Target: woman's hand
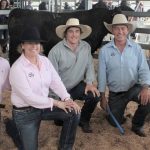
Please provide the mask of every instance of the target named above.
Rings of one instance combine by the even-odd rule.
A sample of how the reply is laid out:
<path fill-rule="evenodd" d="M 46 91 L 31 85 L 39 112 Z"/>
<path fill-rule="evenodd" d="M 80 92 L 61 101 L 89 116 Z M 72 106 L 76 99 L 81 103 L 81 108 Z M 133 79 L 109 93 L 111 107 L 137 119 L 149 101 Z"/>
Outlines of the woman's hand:
<path fill-rule="evenodd" d="M 78 114 L 82 111 L 81 110 L 80 106 L 79 106 L 73 101 L 72 100 L 62 101 L 56 100 L 58 101 L 54 102 L 54 105 L 59 108 L 63 110 L 67 113 L 72 111 L 73 109 L 77 115 Z"/>
<path fill-rule="evenodd" d="M 77 103 L 72 100 L 67 100 L 69 101 L 66 101 L 68 106 L 71 106 L 71 109 L 73 109 L 77 115 L 78 114 L 81 112 L 81 108 L 80 107 Z"/>

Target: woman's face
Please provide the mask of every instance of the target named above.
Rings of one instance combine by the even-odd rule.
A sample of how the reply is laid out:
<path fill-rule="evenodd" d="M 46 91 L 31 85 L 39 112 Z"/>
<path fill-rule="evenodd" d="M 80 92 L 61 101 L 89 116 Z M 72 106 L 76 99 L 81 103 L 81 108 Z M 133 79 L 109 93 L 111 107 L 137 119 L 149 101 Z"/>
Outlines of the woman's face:
<path fill-rule="evenodd" d="M 25 42 L 21 44 L 22 46 L 23 52 L 24 50 L 24 54 L 28 59 L 28 57 L 32 58 L 30 57 L 35 57 L 40 53 L 41 49 L 41 44 L 40 43 L 32 42 Z"/>
<path fill-rule="evenodd" d="M 1 4 L 1 9 L 5 9 L 7 5 L 7 1 L 2 1 Z"/>

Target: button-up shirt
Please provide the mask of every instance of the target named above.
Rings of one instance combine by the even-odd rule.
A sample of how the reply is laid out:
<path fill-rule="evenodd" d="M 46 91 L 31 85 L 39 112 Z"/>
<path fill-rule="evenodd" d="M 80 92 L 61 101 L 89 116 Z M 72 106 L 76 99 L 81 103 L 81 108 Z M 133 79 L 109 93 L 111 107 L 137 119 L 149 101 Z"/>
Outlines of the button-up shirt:
<path fill-rule="evenodd" d="M 64 39 L 54 46 L 50 51 L 48 57 L 51 61 L 56 70 L 59 74 L 63 82 L 68 90 L 72 89 L 74 87 L 80 82 L 84 80 L 88 84 L 92 84 L 93 81 L 95 81 L 95 74 L 93 60 L 91 54 L 91 49 L 90 45 L 86 42 L 81 40 L 78 45 L 76 51 L 74 52 L 70 49 L 65 39 Z"/>
<path fill-rule="evenodd" d="M 38 63 L 40 67 L 40 69 L 36 66 L 29 62 L 29 60 L 27 60 L 23 53 L 13 65 L 11 68 L 10 73 L 10 83 L 12 87 L 12 91 L 11 98 L 12 104 L 18 107 L 22 107 L 31 106 L 37 108 L 52 108 L 53 106 L 53 99 L 48 97 L 49 90 L 50 88 L 63 100 L 68 97 L 70 97 L 59 76 L 50 62 L 45 56 L 38 56 Z"/>
<path fill-rule="evenodd" d="M 109 90 L 113 92 L 117 92 L 126 91 L 134 85 L 134 84 L 139 83 L 142 85 L 145 84 L 150 85 L 150 73 L 149 69 L 144 52 L 138 44 L 132 41 L 127 40 L 126 45 L 122 53 L 118 50 L 114 43 L 114 40 L 109 43 L 102 47 L 102 48 L 99 53 L 99 69 L 98 73 L 99 81 L 98 80 L 99 86 L 99 90 L 100 92 L 104 92 L 107 84 L 109 89 Z"/>
<path fill-rule="evenodd" d="M 1 57 L 0 58 L 0 104 L 2 100 L 2 92 L 6 90 L 9 90 L 10 88 L 9 79 L 9 75 L 10 67 L 9 62 L 5 59 Z"/>

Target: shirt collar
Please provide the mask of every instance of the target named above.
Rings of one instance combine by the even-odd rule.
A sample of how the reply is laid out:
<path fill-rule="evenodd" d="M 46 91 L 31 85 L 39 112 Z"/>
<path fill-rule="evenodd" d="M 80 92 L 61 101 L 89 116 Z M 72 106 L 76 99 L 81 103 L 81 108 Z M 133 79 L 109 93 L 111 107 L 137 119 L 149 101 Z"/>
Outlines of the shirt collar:
<path fill-rule="evenodd" d="M 33 66 L 33 64 L 27 59 L 23 53 L 21 55 L 21 60 L 24 66 Z M 38 62 L 40 69 L 42 65 L 42 62 L 39 54 L 37 57 L 37 60 Z"/>
<path fill-rule="evenodd" d="M 108 47 L 111 47 L 116 48 L 116 46 L 114 40 L 114 38 L 110 43 L 109 45 L 108 43 Z M 126 47 L 132 47 L 132 44 L 130 40 L 128 38 L 127 40 L 125 48 Z"/>
<path fill-rule="evenodd" d="M 63 40 L 64 47 L 65 46 L 70 49 L 68 44 L 65 38 Z M 77 47 L 83 46 L 82 45 L 82 43 L 80 39 L 78 46 Z"/>

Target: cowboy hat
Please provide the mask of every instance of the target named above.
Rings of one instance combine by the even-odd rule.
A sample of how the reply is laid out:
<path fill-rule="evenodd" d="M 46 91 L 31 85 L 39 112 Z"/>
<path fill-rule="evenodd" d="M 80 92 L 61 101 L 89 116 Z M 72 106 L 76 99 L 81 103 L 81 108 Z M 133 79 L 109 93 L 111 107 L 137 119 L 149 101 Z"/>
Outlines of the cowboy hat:
<path fill-rule="evenodd" d="M 25 28 L 21 35 L 20 40 L 21 44 L 23 42 L 35 42 L 40 43 L 45 41 L 41 40 L 40 33 L 37 28 L 38 27 L 28 27 L 26 28 Z"/>
<path fill-rule="evenodd" d="M 91 27 L 87 25 L 80 24 L 78 19 L 76 18 L 71 18 L 67 20 L 66 25 L 60 25 L 56 27 L 56 32 L 57 36 L 61 38 L 62 40 L 64 37 L 64 32 L 65 32 L 67 28 L 72 26 L 75 27 L 79 27 L 81 29 L 81 33 L 80 38 L 83 39 L 84 39 L 90 35 L 92 31 Z"/>
<path fill-rule="evenodd" d="M 116 14 L 113 19 L 112 24 L 107 24 L 109 23 L 104 22 L 104 24 L 108 31 L 110 31 L 112 34 L 112 29 L 113 25 L 126 25 L 128 27 L 129 33 L 132 33 L 135 29 L 136 28 L 134 24 L 133 26 L 133 24 L 128 22 L 126 16 L 122 14 Z"/>

